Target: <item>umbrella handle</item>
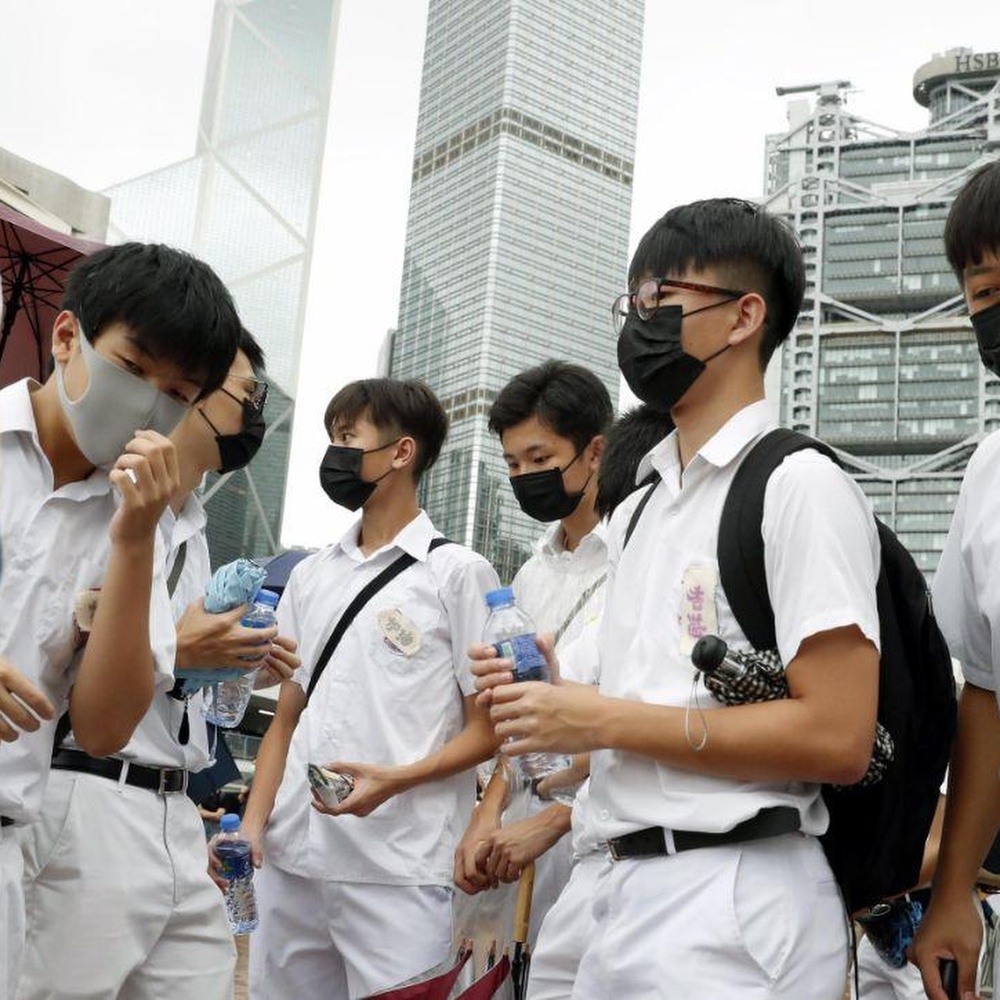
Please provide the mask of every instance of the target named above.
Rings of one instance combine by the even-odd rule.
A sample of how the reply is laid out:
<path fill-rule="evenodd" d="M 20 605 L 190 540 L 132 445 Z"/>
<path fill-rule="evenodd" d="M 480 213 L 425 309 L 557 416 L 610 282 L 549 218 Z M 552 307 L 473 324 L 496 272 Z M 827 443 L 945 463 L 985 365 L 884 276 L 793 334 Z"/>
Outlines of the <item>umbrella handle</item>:
<path fill-rule="evenodd" d="M 528 931 L 530 919 L 535 872 L 535 865 L 532 861 L 523 867 L 519 878 L 514 919 L 513 938 L 515 942 L 526 942 L 528 937 Z"/>

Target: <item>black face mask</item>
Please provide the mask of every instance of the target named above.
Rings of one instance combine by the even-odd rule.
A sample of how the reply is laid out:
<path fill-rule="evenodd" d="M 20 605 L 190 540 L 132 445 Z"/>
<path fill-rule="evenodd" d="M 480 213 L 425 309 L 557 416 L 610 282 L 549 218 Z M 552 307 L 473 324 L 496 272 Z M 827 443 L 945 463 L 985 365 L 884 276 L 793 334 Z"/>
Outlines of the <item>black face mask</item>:
<path fill-rule="evenodd" d="M 563 480 L 563 473 L 574 464 L 583 452 L 582 449 L 563 469 L 556 468 L 510 477 L 510 482 L 516 499 L 523 512 L 533 519 L 542 522 L 551 522 L 567 517 L 576 510 L 593 475 L 588 476 L 583 488 L 579 492 L 567 493 Z"/>
<path fill-rule="evenodd" d="M 391 467 L 381 476 L 371 482 L 361 479 L 360 471 L 364 455 L 383 450 L 398 443 L 398 439 L 380 447 L 367 450 L 349 447 L 329 445 L 319 467 L 320 485 L 333 502 L 351 511 L 355 511 L 362 507 L 372 494 L 378 483 L 393 471 Z"/>
<path fill-rule="evenodd" d="M 199 408 L 200 413 L 216 435 L 215 440 L 220 454 L 220 465 L 217 470 L 221 474 L 236 471 L 248 465 L 260 448 L 265 434 L 266 426 L 262 413 L 246 400 L 242 400 L 243 428 L 238 434 L 221 435 L 203 409 Z"/>
<path fill-rule="evenodd" d="M 684 313 L 681 306 L 660 306 L 650 319 L 642 320 L 634 310 L 627 317 L 619 337 L 617 350 L 619 367 L 632 392 L 642 401 L 658 412 L 667 413 L 683 396 L 705 369 L 708 362 L 729 348 L 728 344 L 703 361 L 684 352 L 681 345 L 682 318 L 729 303 L 733 298 Z"/>
<path fill-rule="evenodd" d="M 970 317 L 977 341 L 981 360 L 985 367 L 995 375 L 1000 375 L 1000 301 L 991 306 L 974 314 Z"/>

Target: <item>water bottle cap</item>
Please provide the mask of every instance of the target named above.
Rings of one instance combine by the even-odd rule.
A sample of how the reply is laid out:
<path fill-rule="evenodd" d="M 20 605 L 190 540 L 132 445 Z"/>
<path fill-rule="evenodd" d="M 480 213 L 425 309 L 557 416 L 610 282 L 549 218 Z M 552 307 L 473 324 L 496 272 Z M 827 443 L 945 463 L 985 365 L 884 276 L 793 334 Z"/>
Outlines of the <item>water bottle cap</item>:
<path fill-rule="evenodd" d="M 279 602 L 280 596 L 276 592 L 262 588 L 257 593 L 254 599 L 254 603 L 262 603 L 272 608 L 276 608 Z"/>
<path fill-rule="evenodd" d="M 511 587 L 502 587 L 486 593 L 485 600 L 488 607 L 492 609 L 509 605 L 513 605 L 515 601 L 514 593 Z"/>
<path fill-rule="evenodd" d="M 225 833 L 235 832 L 239 829 L 240 823 L 240 815 L 232 813 L 225 813 L 220 821 L 220 830 Z"/>

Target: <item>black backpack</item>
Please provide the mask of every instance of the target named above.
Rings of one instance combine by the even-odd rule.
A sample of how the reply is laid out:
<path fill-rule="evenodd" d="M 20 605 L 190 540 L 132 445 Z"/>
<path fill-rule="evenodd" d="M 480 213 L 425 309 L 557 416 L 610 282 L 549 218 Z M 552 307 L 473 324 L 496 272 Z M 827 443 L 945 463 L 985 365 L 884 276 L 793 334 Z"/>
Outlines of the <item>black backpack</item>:
<path fill-rule="evenodd" d="M 881 549 L 881 567 L 876 590 L 881 639 L 878 719 L 894 739 L 894 757 L 881 781 L 869 786 L 823 786 L 831 823 L 821 841 L 850 913 L 856 913 L 917 885 L 925 843 L 937 804 L 957 724 L 955 686 L 950 654 L 935 619 L 926 582 L 910 554 L 890 529 L 876 519 Z M 792 453 L 811 447 L 841 464 L 835 453 L 822 442 L 784 428 L 765 434 L 744 458 L 730 487 L 721 515 L 717 554 L 721 583 L 738 624 L 753 648 L 767 651 L 776 649 L 775 623 L 767 587 L 761 529 L 766 485 L 772 472 Z M 627 540 L 654 485 L 637 508 L 626 535 Z"/>

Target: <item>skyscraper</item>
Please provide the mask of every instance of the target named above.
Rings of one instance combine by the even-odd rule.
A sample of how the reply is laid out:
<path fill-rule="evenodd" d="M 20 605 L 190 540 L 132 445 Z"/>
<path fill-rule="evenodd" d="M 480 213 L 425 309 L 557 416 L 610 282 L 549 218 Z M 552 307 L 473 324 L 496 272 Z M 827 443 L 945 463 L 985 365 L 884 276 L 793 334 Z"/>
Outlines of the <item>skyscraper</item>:
<path fill-rule="evenodd" d="M 847 81 L 780 89 L 779 93 L 816 92 L 815 103 L 796 98 L 789 106 L 789 132 L 767 139 L 767 203 L 773 211 L 786 213 L 798 232 L 805 253 L 808 282 L 804 309 L 782 355 L 781 419 L 785 425 L 818 436 L 837 448 L 882 518 L 893 527 L 929 576 L 936 569 L 967 460 L 984 434 L 1000 427 L 1000 382 L 982 369 L 960 290 L 944 255 L 943 228 L 954 195 L 977 166 L 1000 155 L 1000 54 L 955 49 L 919 67 L 913 79 L 913 97 L 931 111 L 928 126 L 914 134 L 874 124 L 846 110 Z"/>
<path fill-rule="evenodd" d="M 511 493 L 499 446 L 486 432 L 486 415 L 498 390 L 518 371 L 552 357 L 572 359 L 593 369 L 617 398 L 618 377 L 609 308 L 626 272 L 644 0 L 430 0 L 398 325 L 391 338 L 389 369 L 393 377 L 425 379 L 440 397 L 451 419 L 449 442 L 423 485 L 423 502 L 437 525 L 450 537 L 479 549 L 508 580 L 528 555 L 539 526 L 520 513 Z"/>
<path fill-rule="evenodd" d="M 212 475 L 204 493 L 213 565 L 244 555 L 261 555 L 278 550 L 294 399 L 326 129 L 340 0 L 216 0 L 196 156 L 111 188 L 111 238 L 162 241 L 189 250 L 211 263 L 234 294 L 243 322 L 265 348 L 271 388 L 267 406 L 268 435 L 258 456 L 246 470 L 222 477 Z"/>

